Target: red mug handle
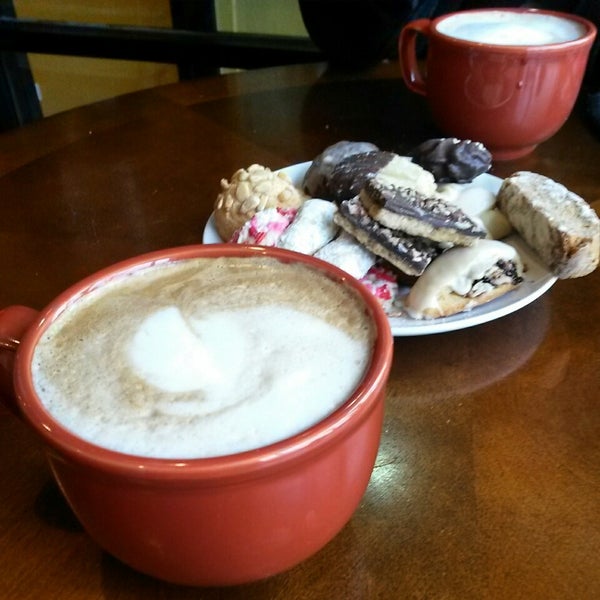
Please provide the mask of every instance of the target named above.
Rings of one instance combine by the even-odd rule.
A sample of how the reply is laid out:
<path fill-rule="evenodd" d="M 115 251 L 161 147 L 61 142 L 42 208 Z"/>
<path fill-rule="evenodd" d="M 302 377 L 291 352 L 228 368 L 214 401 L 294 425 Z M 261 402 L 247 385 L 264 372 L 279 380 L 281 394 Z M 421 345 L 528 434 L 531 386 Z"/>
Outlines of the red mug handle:
<path fill-rule="evenodd" d="M 428 37 L 430 33 L 431 23 L 431 19 L 417 19 L 406 24 L 401 31 L 398 42 L 398 49 L 400 65 L 403 78 L 405 83 L 410 90 L 421 95 L 427 95 L 426 86 L 426 76 L 420 66 L 417 58 L 416 45 L 418 35 L 422 35 Z"/>
<path fill-rule="evenodd" d="M 15 354 L 21 339 L 26 331 L 33 322 L 39 313 L 33 309 L 23 306 L 16 305 L 0 310 L 0 399 L 12 412 L 17 412 L 13 383 L 13 373 Z"/>

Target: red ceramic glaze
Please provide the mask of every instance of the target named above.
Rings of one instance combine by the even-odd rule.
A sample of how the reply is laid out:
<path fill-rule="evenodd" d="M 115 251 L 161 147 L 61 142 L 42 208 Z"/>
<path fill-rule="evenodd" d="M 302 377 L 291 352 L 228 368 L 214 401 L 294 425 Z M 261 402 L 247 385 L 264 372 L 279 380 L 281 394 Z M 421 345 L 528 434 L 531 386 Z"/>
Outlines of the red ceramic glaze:
<path fill-rule="evenodd" d="M 16 403 L 20 413 L 44 441 L 51 468 L 59 485 L 84 528 L 105 550 L 134 568 L 167 581 L 191 585 L 231 585 L 261 579 L 286 570 L 317 552 L 347 523 L 365 492 L 378 450 L 383 420 L 385 387 L 391 365 L 393 345 L 388 320 L 375 298 L 356 280 L 335 267 L 315 258 L 279 249 L 224 244 L 175 248 L 138 257 L 101 271 L 64 292 L 40 313 L 12 307 L 0 313 L 0 333 L 19 344 L 13 364 Z M 68 432 L 45 411 L 33 388 L 30 366 L 35 345 L 49 323 L 76 298 L 120 272 L 155 262 L 201 256 L 259 255 L 271 255 L 283 261 L 300 261 L 323 271 L 342 284 L 355 288 L 361 294 L 378 330 L 372 363 L 358 388 L 343 406 L 309 430 L 270 446 L 230 456 L 188 460 L 154 459 L 125 455 L 95 446 Z M 0 354 L 13 353 L 8 343 L 0 347 Z"/>
<path fill-rule="evenodd" d="M 399 56 L 404 82 L 413 92 L 426 96 L 434 120 L 444 133 L 455 137 L 483 142 L 492 153 L 495 160 L 513 159 L 530 153 L 536 145 L 548 139 L 558 131 L 571 113 L 581 86 L 590 50 L 596 34 L 595 25 L 583 18 L 551 11 L 519 9 L 500 9 L 514 13 L 534 12 L 570 19 L 581 24 L 586 32 L 576 40 L 540 46 L 504 46 L 461 40 L 441 33 L 438 28 L 442 22 L 458 13 L 444 15 L 433 20 L 421 19 L 409 23 L 402 30 L 399 39 Z M 417 61 L 416 42 L 420 36 L 427 38 L 428 48 L 424 67 Z M 499 9 L 463 11 L 463 13 L 477 13 L 495 11 Z"/>

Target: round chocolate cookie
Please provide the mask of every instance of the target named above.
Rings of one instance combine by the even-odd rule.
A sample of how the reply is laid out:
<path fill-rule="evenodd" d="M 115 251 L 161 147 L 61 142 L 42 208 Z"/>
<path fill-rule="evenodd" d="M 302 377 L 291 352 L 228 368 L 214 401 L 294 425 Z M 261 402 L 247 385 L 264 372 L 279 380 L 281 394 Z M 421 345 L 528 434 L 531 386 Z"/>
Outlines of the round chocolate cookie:
<path fill-rule="evenodd" d="M 460 140 L 456 138 L 437 138 L 428 140 L 420 145 L 411 152 L 413 161 L 432 173 L 437 183 L 467 183 L 471 181 L 477 176 L 488 171 L 492 161 L 492 155 L 482 143 L 468 140 Z"/>
<path fill-rule="evenodd" d="M 336 143 L 328 147 L 313 160 L 304 177 L 303 184 L 303 190 L 313 198 L 332 199 L 329 190 L 329 181 L 332 175 L 334 169 L 340 161 L 350 156 L 362 153 L 377 151 L 378 147 L 372 143 L 364 142 L 347 141 L 343 140 Z"/>

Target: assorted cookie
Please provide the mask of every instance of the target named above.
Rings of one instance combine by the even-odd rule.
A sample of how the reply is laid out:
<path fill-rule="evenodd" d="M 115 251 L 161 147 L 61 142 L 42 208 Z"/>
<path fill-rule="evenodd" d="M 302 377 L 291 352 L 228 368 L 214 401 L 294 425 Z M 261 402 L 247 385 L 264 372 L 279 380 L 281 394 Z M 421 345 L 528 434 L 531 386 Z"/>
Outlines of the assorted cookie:
<path fill-rule="evenodd" d="M 492 155 L 482 143 L 469 140 L 460 140 L 456 138 L 438 138 L 428 140 L 417 147 L 410 154 L 415 162 L 431 172 L 439 183 L 453 182 L 464 183 L 472 181 L 475 177 L 488 171 L 492 163 Z"/>
<path fill-rule="evenodd" d="M 595 270 L 599 263 L 600 255 L 600 221 L 596 213 L 588 203 L 562 185 L 545 176 L 535 173 L 522 171 L 514 174 L 504 180 L 498 194 L 498 206 L 528 245 L 533 248 L 550 270 L 559 278 L 564 279 L 584 276 Z"/>
<path fill-rule="evenodd" d="M 313 254 L 335 238 L 340 228 L 334 223 L 334 216 L 338 209 L 334 203 L 320 199 L 309 199 L 302 204 L 296 217 L 282 235 L 277 245 L 283 248 L 306 254 Z"/>
<path fill-rule="evenodd" d="M 229 180 L 223 178 L 220 183 L 221 189 L 214 206 L 214 220 L 217 231 L 223 240 L 229 240 L 235 232 L 257 213 L 268 208 L 299 208 L 306 198 L 302 192 L 296 188 L 285 173 L 271 171 L 269 168 L 255 164 L 246 168 L 238 169 Z"/>
<path fill-rule="evenodd" d="M 309 196 L 319 198 L 330 199 L 329 182 L 336 166 L 347 157 L 359 154 L 367 153 L 380 150 L 377 146 L 368 142 L 357 142 L 343 140 L 329 146 L 320 154 L 314 158 L 306 172 L 302 185 L 303 189 Z"/>
<path fill-rule="evenodd" d="M 466 247 L 453 247 L 439 256 L 414 283 L 405 299 L 405 306 L 409 315 L 415 318 L 440 318 L 471 309 L 500 296 L 517 287 L 523 280 L 524 265 L 516 249 L 508 244 L 494 240 L 481 240 L 476 244 Z"/>
<path fill-rule="evenodd" d="M 392 161 L 396 156 L 394 153 L 385 151 L 374 151 L 353 155 L 339 162 L 333 170 L 327 186 L 328 192 L 328 199 L 338 202 L 352 197 L 359 193 L 368 180 L 374 177 Z"/>
<path fill-rule="evenodd" d="M 423 237 L 436 242 L 463 245 L 471 245 L 478 239 L 486 237 L 487 233 L 484 228 L 473 220 L 455 204 L 435 195 L 428 196 L 413 188 L 382 184 L 373 178 L 360 190 L 359 199 L 371 217 L 383 226 L 415 236 Z"/>
<path fill-rule="evenodd" d="M 432 260 L 442 252 L 440 245 L 425 238 L 414 236 L 398 230 L 394 230 L 383 226 L 370 216 L 358 197 L 340 203 L 339 211 L 333 219 L 349 234 L 374 254 L 385 260 L 407 275 L 416 276 L 421 275 Z"/>
<path fill-rule="evenodd" d="M 342 232 L 339 236 L 314 253 L 315 257 L 333 264 L 358 279 L 366 277 L 377 261 L 377 257 L 368 248 L 363 245 L 354 237 L 344 232 Z"/>
<path fill-rule="evenodd" d="M 251 218 L 244 223 L 241 228 L 237 229 L 231 237 L 230 241 L 242 244 L 253 244 L 267 246 L 275 246 L 279 244 L 279 240 L 297 215 L 298 210 L 294 208 L 279 208 L 267 208 L 254 214 Z"/>
<path fill-rule="evenodd" d="M 222 190 L 215 205 L 215 223 L 221 239 L 234 242 L 273 245 L 316 256 L 340 267 L 359 280 L 378 298 L 389 316 L 404 315 L 419 319 L 435 319 L 466 311 L 500 296 L 519 286 L 527 267 L 513 246 L 502 241 L 514 228 L 548 268 L 560 278 L 588 275 L 599 264 L 600 222 L 592 208 L 579 197 L 552 180 L 533 173 L 516 173 L 504 181 L 498 196 L 471 181 L 491 168 L 491 155 L 481 143 L 442 137 L 422 143 L 410 156 L 401 156 L 366 142 L 341 141 L 325 149 L 312 162 L 297 189 L 288 178 L 258 165 L 236 171 L 230 182 L 222 179 Z M 401 298 L 400 289 L 408 287 L 408 293 Z"/>

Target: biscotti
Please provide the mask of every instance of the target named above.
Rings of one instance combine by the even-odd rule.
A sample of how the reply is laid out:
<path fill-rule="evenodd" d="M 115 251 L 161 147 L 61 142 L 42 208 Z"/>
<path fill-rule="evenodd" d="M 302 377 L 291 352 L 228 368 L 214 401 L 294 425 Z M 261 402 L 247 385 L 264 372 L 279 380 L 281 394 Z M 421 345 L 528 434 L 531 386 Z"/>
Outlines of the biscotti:
<path fill-rule="evenodd" d="M 600 258 L 600 220 L 594 210 L 580 197 L 552 179 L 536 173 L 522 171 L 515 173 L 504 180 L 497 196 L 497 205 L 528 245 L 536 252 L 548 269 L 561 279 L 580 277 L 591 273 L 598 265 Z"/>

